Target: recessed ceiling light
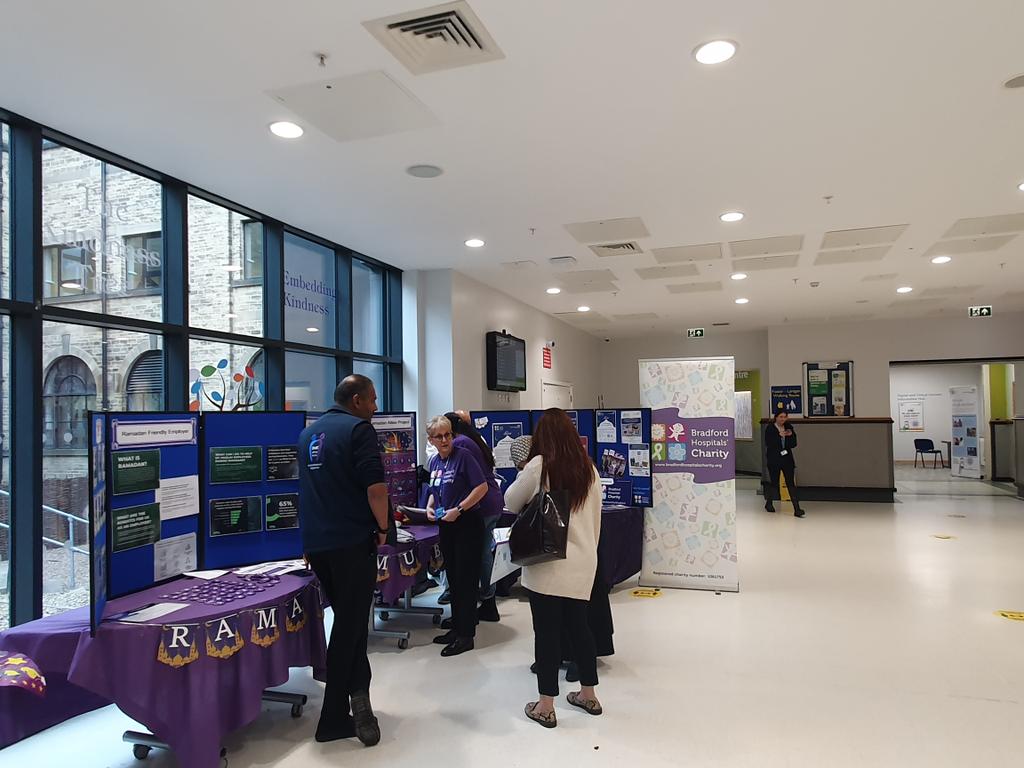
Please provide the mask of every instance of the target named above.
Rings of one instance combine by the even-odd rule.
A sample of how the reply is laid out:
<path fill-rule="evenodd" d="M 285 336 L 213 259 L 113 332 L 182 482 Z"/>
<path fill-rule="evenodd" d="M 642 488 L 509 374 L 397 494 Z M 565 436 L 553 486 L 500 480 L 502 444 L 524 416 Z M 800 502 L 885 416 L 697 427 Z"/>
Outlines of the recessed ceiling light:
<path fill-rule="evenodd" d="M 307 327 L 305 330 L 310 333 L 315 333 L 319 332 L 319 328 L 313 327 Z"/>
<path fill-rule="evenodd" d="M 737 211 L 731 211 L 720 214 L 720 220 L 727 223 L 734 223 L 740 221 L 744 218 L 744 213 Z"/>
<path fill-rule="evenodd" d="M 237 272 L 241 272 L 244 268 L 240 265 L 236 265 L 233 264 L 224 266 L 225 271 L 234 273 Z"/>
<path fill-rule="evenodd" d="M 725 62 L 732 58 L 735 54 L 737 46 L 734 42 L 727 40 L 713 40 L 700 45 L 694 51 L 694 57 L 699 63 L 706 64 L 717 64 Z"/>
<path fill-rule="evenodd" d="M 1024 182 L 1021 182 L 1018 186 L 1018 190 L 1024 192 Z"/>
<path fill-rule="evenodd" d="M 561 289 L 557 287 L 551 287 L 546 290 L 546 294 L 552 295 L 556 295 L 561 293 Z"/>
<path fill-rule="evenodd" d="M 913 288 L 909 286 L 903 286 L 898 288 L 896 292 L 899 294 L 907 294 L 913 291 Z"/>
<path fill-rule="evenodd" d="M 426 164 L 417 164 L 408 167 L 405 172 L 413 177 L 426 179 L 435 178 L 443 174 L 444 170 L 437 166 Z"/>
<path fill-rule="evenodd" d="M 588 312 L 590 311 L 590 307 L 585 305 L 580 305 L 582 306 L 577 307 L 577 311 L 580 312 Z"/>
<path fill-rule="evenodd" d="M 749 299 L 745 298 L 739 298 L 735 299 L 735 304 L 743 305 L 749 303 Z"/>
<path fill-rule="evenodd" d="M 742 272 L 738 272 L 731 275 L 731 279 L 737 281 L 747 279 L 748 275 Z"/>
<path fill-rule="evenodd" d="M 290 139 L 294 139 L 302 136 L 304 132 L 302 127 L 290 121 L 279 121 L 270 124 L 269 129 L 275 135 L 281 138 Z"/>
<path fill-rule="evenodd" d="M 1024 74 L 1022 74 L 1011 78 L 1004 83 L 1004 87 L 1012 89 L 1017 88 L 1024 88 Z"/>
<path fill-rule="evenodd" d="M 952 261 L 951 257 L 947 255 L 941 255 L 935 257 L 931 259 L 931 263 L 939 265 L 946 264 Z"/>
<path fill-rule="evenodd" d="M 482 239 L 476 238 L 472 238 L 465 241 L 465 246 L 472 248 L 478 248 L 482 247 L 486 244 Z"/>

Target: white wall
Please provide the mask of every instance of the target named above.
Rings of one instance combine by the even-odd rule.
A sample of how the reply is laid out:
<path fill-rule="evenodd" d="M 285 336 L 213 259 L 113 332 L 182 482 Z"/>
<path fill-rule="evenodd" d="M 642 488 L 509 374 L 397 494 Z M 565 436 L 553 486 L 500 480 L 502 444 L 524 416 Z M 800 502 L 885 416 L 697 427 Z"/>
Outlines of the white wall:
<path fill-rule="evenodd" d="M 980 319 L 958 318 L 924 318 L 839 324 L 773 327 L 769 329 L 770 381 L 776 385 L 802 383 L 802 363 L 818 361 L 854 361 L 854 416 L 879 417 L 889 415 L 889 362 L 894 361 L 1024 357 L 1024 314 L 1008 315 Z"/>
<path fill-rule="evenodd" d="M 596 408 L 600 378 L 600 340 L 502 293 L 473 280 L 455 271 L 452 280 L 452 336 L 455 369 L 453 386 L 455 407 L 466 409 L 540 409 L 542 405 L 542 381 L 573 384 L 574 406 L 581 408 Z M 502 330 L 525 340 L 527 360 L 527 390 L 521 393 L 497 393 L 486 390 L 485 333 Z M 547 341 L 554 341 L 552 369 L 543 369 L 542 350 Z"/>
<path fill-rule="evenodd" d="M 762 386 L 761 399 L 762 409 L 766 409 L 770 403 L 768 379 L 769 352 L 767 331 L 716 334 L 712 328 L 711 334 L 702 339 L 688 339 L 679 335 L 662 335 L 618 340 L 606 343 L 601 340 L 600 393 L 608 407 L 626 407 L 639 404 L 639 377 L 638 360 L 659 358 L 717 356 L 731 356 L 735 358 L 737 370 L 760 369 Z"/>
<path fill-rule="evenodd" d="M 949 388 L 964 386 L 979 386 L 979 396 L 983 393 L 982 366 L 978 364 L 947 364 L 943 365 L 921 365 L 893 366 L 890 370 L 890 412 L 895 422 L 893 426 L 893 448 L 895 461 L 913 461 L 915 457 L 914 439 L 927 438 L 934 442 L 936 448 L 945 452 L 945 447 L 940 441 L 950 439 L 952 414 Z M 924 432 L 900 432 L 898 400 L 901 395 L 911 395 L 924 402 L 923 420 Z"/>

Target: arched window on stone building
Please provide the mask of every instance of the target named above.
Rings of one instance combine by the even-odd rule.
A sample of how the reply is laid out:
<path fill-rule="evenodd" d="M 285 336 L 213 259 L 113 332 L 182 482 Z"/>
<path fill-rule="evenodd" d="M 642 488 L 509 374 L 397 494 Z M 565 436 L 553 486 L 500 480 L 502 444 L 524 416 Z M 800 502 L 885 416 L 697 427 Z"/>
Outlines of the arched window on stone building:
<path fill-rule="evenodd" d="M 87 364 L 78 357 L 67 355 L 59 358 L 50 365 L 45 374 L 43 392 L 44 425 L 43 434 L 43 446 L 45 450 L 66 449 L 86 449 L 88 444 L 87 412 L 95 407 L 96 389 L 95 379 Z"/>
<path fill-rule="evenodd" d="M 125 390 L 127 411 L 158 411 L 162 409 L 163 403 L 164 373 L 163 358 L 161 350 L 148 350 L 140 355 L 131 366 L 126 381 Z"/>

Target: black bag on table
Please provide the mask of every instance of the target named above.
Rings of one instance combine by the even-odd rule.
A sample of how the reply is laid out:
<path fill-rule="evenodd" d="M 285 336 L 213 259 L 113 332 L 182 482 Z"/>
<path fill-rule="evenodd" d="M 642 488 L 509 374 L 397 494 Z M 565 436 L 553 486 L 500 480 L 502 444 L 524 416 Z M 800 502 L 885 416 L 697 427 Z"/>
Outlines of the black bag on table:
<path fill-rule="evenodd" d="M 509 536 L 510 555 L 513 563 L 520 566 L 531 565 L 566 558 L 569 517 L 568 495 L 566 491 L 544 490 L 544 481 L 542 478 L 541 489 L 518 515 L 511 528 Z"/>

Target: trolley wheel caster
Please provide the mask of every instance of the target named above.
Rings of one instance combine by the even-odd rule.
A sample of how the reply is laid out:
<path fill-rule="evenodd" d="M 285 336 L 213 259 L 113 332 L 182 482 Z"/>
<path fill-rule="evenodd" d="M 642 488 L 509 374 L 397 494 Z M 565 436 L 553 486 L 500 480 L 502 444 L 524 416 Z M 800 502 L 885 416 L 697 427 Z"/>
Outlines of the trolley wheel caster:
<path fill-rule="evenodd" d="M 151 750 L 152 749 L 148 746 L 140 744 L 135 744 L 132 749 L 133 755 L 137 760 L 145 760 L 148 756 Z"/>
<path fill-rule="evenodd" d="M 435 626 L 440 625 L 443 619 L 444 618 L 440 615 L 435 615 L 432 617 L 432 621 Z"/>
<path fill-rule="evenodd" d="M 303 705 L 299 704 L 293 704 L 291 707 L 291 718 L 300 718 L 303 712 Z"/>
<path fill-rule="evenodd" d="M 388 611 L 381 611 L 378 615 L 378 616 L 381 621 L 388 621 L 390 616 Z"/>
<path fill-rule="evenodd" d="M 398 648 L 405 651 L 409 646 L 409 640 L 406 638 L 401 638 L 398 642 Z"/>

